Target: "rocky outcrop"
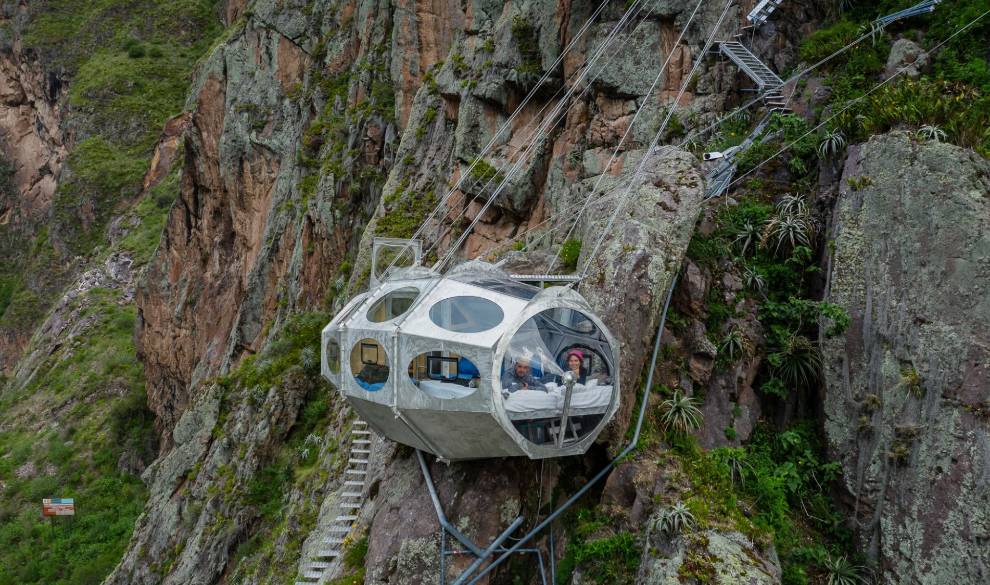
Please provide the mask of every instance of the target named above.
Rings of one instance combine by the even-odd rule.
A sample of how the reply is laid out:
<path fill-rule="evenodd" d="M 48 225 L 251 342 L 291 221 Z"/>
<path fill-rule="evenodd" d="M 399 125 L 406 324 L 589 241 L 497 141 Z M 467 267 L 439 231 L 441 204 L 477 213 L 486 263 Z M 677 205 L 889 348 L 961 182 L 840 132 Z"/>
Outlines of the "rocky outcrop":
<path fill-rule="evenodd" d="M 348 93 L 361 100 L 372 79 L 347 81 L 352 66 L 386 41 L 388 14 L 365 2 L 360 6 L 363 29 L 344 28 L 328 34 L 324 55 L 312 55 L 323 28 L 339 25 L 333 2 L 318 3 L 309 13 L 274 2 L 256 2 L 248 19 L 202 65 L 192 101 L 195 105 L 184 141 L 182 186 L 178 202 L 172 209 L 159 250 L 138 295 L 140 322 L 138 341 L 148 380 L 150 402 L 167 445 L 169 432 L 206 379 L 262 348 L 267 331 L 265 324 L 294 309 L 320 304 L 347 252 L 351 231 L 360 220 L 360 198 L 364 193 L 353 165 L 346 175 L 317 178 L 295 153 L 308 128 L 326 121 L 313 119 L 313 109 L 345 114 Z M 386 120 L 354 119 L 352 127 L 336 139 L 346 144 L 357 144 L 367 136 L 385 136 Z M 344 85 L 343 103 L 326 91 L 320 80 L 336 76 Z M 364 160 L 368 170 L 381 174 L 381 139 Z M 343 146 L 339 143 L 325 145 L 325 151 Z"/>
<path fill-rule="evenodd" d="M 852 319 L 847 336 L 824 343 L 826 361 L 825 426 L 831 455 L 842 462 L 856 529 L 885 582 L 905 584 L 983 583 L 990 577 L 990 309 L 990 163 L 973 152 L 945 144 L 917 141 L 909 134 L 893 132 L 850 149 L 831 226 L 835 249 L 829 266 L 828 301 L 844 306 Z"/>

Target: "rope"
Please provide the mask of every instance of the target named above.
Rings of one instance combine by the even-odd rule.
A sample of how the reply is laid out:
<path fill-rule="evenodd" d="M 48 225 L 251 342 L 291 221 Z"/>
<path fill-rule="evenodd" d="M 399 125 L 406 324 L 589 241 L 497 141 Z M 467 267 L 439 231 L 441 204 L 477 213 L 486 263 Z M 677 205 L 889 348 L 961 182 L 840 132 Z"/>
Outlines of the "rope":
<path fill-rule="evenodd" d="M 888 78 L 876 85 L 863 95 L 848 101 L 844 107 L 793 141 L 787 144 L 775 153 L 758 164 L 752 169 L 732 181 L 727 188 L 727 191 L 774 159 L 782 154 L 807 137 L 814 133 L 851 108 L 894 80 L 914 66 L 921 56 L 919 54 L 913 62 L 904 66 Z M 939 50 L 946 44 L 973 26 L 989 14 L 990 10 L 987 10 L 962 27 L 926 53 L 930 56 Z"/>
<path fill-rule="evenodd" d="M 570 108 L 571 104 L 569 100 L 578 85 L 574 85 L 568 92 L 567 98 L 556 103 L 550 115 L 543 120 L 539 128 L 528 141 L 523 156 L 519 157 L 501 180 L 497 188 L 489 197 L 475 218 L 443 257 L 434 265 L 434 269 L 440 270 L 453 256 L 498 195 L 503 192 L 528 159 L 528 155 L 532 152 L 553 126 L 557 124 L 560 114 Z M 620 27 L 615 27 L 612 31 L 610 38 L 597 49 L 595 56 L 596 61 L 618 33 Z M 584 69 L 578 82 L 583 80 L 591 69 L 590 65 Z M 582 91 L 582 95 L 589 88 L 590 84 Z M 627 15 L 631 13 L 627 11 Z"/>
<path fill-rule="evenodd" d="M 595 196 L 599 191 L 603 180 L 618 157 L 624 143 L 630 135 L 635 124 L 640 115 L 645 109 L 650 99 L 667 70 L 676 48 L 680 46 L 687 32 L 705 0 L 699 0 L 686 23 L 682 28 L 680 34 L 654 80 L 641 105 L 636 112 L 612 153 L 608 162 L 603 169 L 591 191 L 585 199 L 577 217 L 579 219 L 590 205 Z M 547 269 L 547 273 L 551 273 L 560 257 L 563 247 L 562 245 L 556 252 Z M 569 239 L 578 222 L 576 220 L 566 234 L 564 240 Z M 671 114 L 678 104 L 676 99 L 667 113 Z M 661 134 L 666 127 L 667 121 L 666 120 L 660 130 Z"/>
<path fill-rule="evenodd" d="M 702 60 L 698 59 L 682 85 L 666 118 L 650 144 L 632 177 L 626 187 L 623 198 L 619 202 L 586 261 L 581 274 L 582 279 L 586 276 L 605 239 L 610 232 L 616 220 L 624 208 L 634 187 L 638 185 L 639 180 L 648 162 L 653 155 L 661 136 L 670 120 L 676 107 L 691 80 L 699 69 Z M 728 0 L 720 18 L 713 27 L 712 31 L 701 54 L 705 54 L 709 51 L 717 33 L 734 4 L 733 0 Z"/>
<path fill-rule="evenodd" d="M 576 98 L 572 94 L 593 66 L 597 65 L 600 54 L 596 53 L 586 67 L 575 74 L 576 79 L 569 80 L 569 90 L 561 100 L 567 100 L 567 112 L 575 104 L 580 102 L 604 69 L 602 66 L 588 81 L 583 84 L 581 91 Z M 438 234 L 433 243 L 426 249 L 425 255 L 437 248 L 445 235 L 451 231 L 453 225 L 466 214 L 470 203 L 477 201 L 484 192 L 498 176 L 498 173 L 491 175 L 478 193 L 472 196 L 457 215 L 449 220 L 446 232 Z M 602 52 L 611 45 L 614 39 L 627 22 L 638 16 L 643 7 L 642 0 L 638 0 L 630 8 L 636 7 L 632 12 L 627 12 L 628 18 L 626 23 L 620 22 L 600 46 Z M 540 116 L 546 108 L 553 104 L 557 106 L 563 102 L 554 100 L 563 88 L 563 85 L 547 101 L 538 113 L 520 130 L 518 134 L 524 134 L 536 120 L 544 120 Z M 534 133 L 519 147 L 508 147 L 517 154 L 522 150 L 522 157 L 528 156 L 538 139 L 546 135 Z M 653 5 L 642 20 L 648 19 L 655 9 Z M 483 179 L 479 179 L 472 185 L 471 190 L 475 189 Z M 610 56 L 615 57 L 621 47 Z M 505 180 L 504 174 L 499 185 Z"/>
<path fill-rule="evenodd" d="M 552 72 L 556 70 L 566 56 L 573 48 L 608 4 L 608 0 L 602 2 L 547 70 L 540 80 L 508 118 L 492 136 L 486 145 L 456 182 L 445 194 L 414 233 L 411 239 L 415 240 L 421 237 L 430 222 L 445 205 L 453 194 L 463 185 L 466 178 L 482 159 L 494 146 L 501 135 L 511 128 L 511 124 L 522 112 L 528 104 L 539 92 L 540 87 L 550 78 Z M 603 50 L 614 38 L 617 30 L 628 22 L 630 15 L 639 11 L 643 0 L 637 0 L 626 11 L 616 26 L 582 70 L 582 77 L 596 63 Z M 405 246 L 395 257 L 383 273 L 387 275 L 397 261 L 409 246 Z M 533 120 L 537 119 L 549 103 L 548 101 Z M 560 92 L 559 87 L 555 95 Z"/>

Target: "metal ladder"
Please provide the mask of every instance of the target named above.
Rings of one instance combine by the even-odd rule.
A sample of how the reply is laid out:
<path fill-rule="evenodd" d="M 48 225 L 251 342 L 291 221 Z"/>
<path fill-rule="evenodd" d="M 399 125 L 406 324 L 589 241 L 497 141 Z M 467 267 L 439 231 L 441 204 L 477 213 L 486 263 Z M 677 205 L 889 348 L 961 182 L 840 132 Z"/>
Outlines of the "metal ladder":
<path fill-rule="evenodd" d="M 783 0 L 761 0 L 747 16 L 747 19 L 752 23 L 754 27 L 758 27 L 764 23 L 779 5 L 783 3 Z"/>
<path fill-rule="evenodd" d="M 719 50 L 732 61 L 756 83 L 760 92 L 771 89 L 778 88 L 785 83 L 770 68 L 763 63 L 748 49 L 742 43 L 734 41 L 719 42 Z"/>
<path fill-rule="evenodd" d="M 338 512 L 329 529 L 330 535 L 322 540 L 321 545 L 304 567 L 295 585 L 309 585 L 325 583 L 331 568 L 340 562 L 346 538 L 351 532 L 365 500 L 365 490 L 369 472 L 372 441 L 372 434 L 366 422 L 356 418 L 351 427 L 349 456 L 344 474 L 343 490 L 338 505 Z"/>

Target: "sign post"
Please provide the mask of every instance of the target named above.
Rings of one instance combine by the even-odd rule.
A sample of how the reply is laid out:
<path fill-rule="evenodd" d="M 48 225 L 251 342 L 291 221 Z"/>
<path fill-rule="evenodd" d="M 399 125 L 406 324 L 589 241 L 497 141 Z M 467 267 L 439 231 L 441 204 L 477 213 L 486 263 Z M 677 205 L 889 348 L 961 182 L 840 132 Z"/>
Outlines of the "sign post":
<path fill-rule="evenodd" d="M 49 518 L 52 532 L 53 539 L 55 534 L 55 517 L 65 516 L 74 517 L 75 513 L 74 499 L 70 498 L 50 498 L 42 500 L 42 516 Z"/>

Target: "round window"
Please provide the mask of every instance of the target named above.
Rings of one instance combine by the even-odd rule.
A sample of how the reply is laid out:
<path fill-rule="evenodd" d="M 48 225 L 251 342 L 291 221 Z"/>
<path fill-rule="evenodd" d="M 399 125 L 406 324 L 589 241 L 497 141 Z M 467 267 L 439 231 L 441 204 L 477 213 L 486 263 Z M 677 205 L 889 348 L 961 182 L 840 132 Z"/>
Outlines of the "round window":
<path fill-rule="evenodd" d="M 392 291 L 386 294 L 375 302 L 369 310 L 367 316 L 369 321 L 378 323 L 388 321 L 397 317 L 405 313 L 409 310 L 419 294 L 419 290 L 414 287 L 404 287 Z"/>
<path fill-rule="evenodd" d="M 426 394 L 435 398 L 446 399 L 452 399 L 466 397 L 474 393 L 481 383 L 481 373 L 475 364 L 470 360 L 453 352 L 441 351 L 431 351 L 417 356 L 410 362 L 408 372 L 411 382 Z"/>
<path fill-rule="evenodd" d="M 505 412 L 518 432 L 529 441 L 538 445 L 560 448 L 579 442 L 602 427 L 615 398 L 617 389 L 612 374 L 613 355 L 607 339 L 588 316 L 575 310 L 554 308 L 546 310 L 527 320 L 512 336 L 501 365 L 501 390 Z"/>
<path fill-rule="evenodd" d="M 327 354 L 326 352 L 327 365 L 330 372 L 334 374 L 339 374 L 340 370 L 340 346 L 336 339 L 330 338 L 327 344 Z"/>
<path fill-rule="evenodd" d="M 374 392 L 383 388 L 389 376 L 388 358 L 384 348 L 374 339 L 366 338 L 361 340 L 353 347 L 350 358 L 350 366 L 356 383 L 363 389 L 369 392 Z"/>
<path fill-rule="evenodd" d="M 499 305 L 487 299 L 473 296 L 460 296 L 441 300 L 430 308 L 430 318 L 438 326 L 447 330 L 462 333 L 474 333 L 489 330 L 503 321 L 504 314 Z"/>

